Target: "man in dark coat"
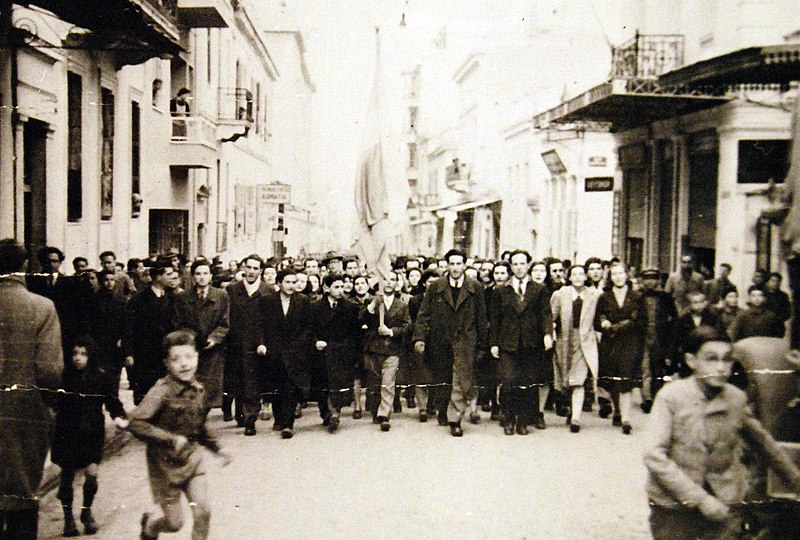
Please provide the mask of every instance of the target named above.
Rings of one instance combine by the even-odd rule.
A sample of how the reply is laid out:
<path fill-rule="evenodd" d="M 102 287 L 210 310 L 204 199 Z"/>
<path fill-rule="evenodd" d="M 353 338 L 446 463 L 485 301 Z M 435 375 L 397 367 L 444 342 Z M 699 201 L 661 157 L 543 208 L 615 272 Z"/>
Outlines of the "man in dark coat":
<path fill-rule="evenodd" d="M 359 305 L 344 297 L 344 275 L 331 273 L 323 279 L 324 296 L 312 305 L 312 322 L 313 340 L 317 353 L 313 357 L 318 370 L 324 367 L 327 383 L 327 390 L 323 392 L 322 400 L 327 399 L 327 426 L 330 433 L 335 433 L 339 426 L 340 412 L 346 401 L 354 380 L 354 369 L 357 359 L 358 347 L 361 343 L 361 326 L 359 322 Z M 324 414 L 325 408 L 320 401 L 320 412 Z"/>
<path fill-rule="evenodd" d="M 791 302 L 787 293 L 781 290 L 782 276 L 780 273 L 772 272 L 767 281 L 764 290 L 766 300 L 764 304 L 765 309 L 769 310 L 775 314 L 783 324 L 791 318 Z"/>
<path fill-rule="evenodd" d="M 681 315 L 677 322 L 678 354 L 669 373 L 677 372 L 682 377 L 688 376 L 691 372 L 690 368 L 684 363 L 684 355 L 689 338 L 693 331 L 702 326 L 708 326 L 724 333 L 725 330 L 717 314 L 708 307 L 708 302 L 704 292 L 695 290 L 688 293 L 685 299 L 688 303 L 688 311 Z M 679 308 L 676 301 L 676 310 Z"/>
<path fill-rule="evenodd" d="M 528 433 L 527 426 L 532 415 L 537 428 L 542 429 L 544 425 L 543 415 L 539 409 L 539 387 L 552 382 L 553 364 L 544 354 L 553 347 L 553 327 L 549 292 L 545 286 L 531 281 L 528 272 L 532 259 L 527 251 L 515 250 L 510 257 L 513 278 L 506 285 L 495 290 L 490 321 L 490 350 L 492 357 L 499 360 L 497 372 L 501 383 L 500 402 L 504 417 L 504 432 L 511 436 L 515 431 L 523 436 Z"/>
<path fill-rule="evenodd" d="M 166 375 L 164 360 L 163 340 L 166 335 L 174 330 L 174 297 L 169 287 L 174 278 L 175 270 L 167 260 L 159 260 L 156 265 L 150 269 L 152 280 L 150 287 L 135 294 L 128 302 L 125 317 L 126 323 L 125 338 L 122 343 L 126 356 L 126 365 L 133 367 L 133 391 L 134 403 L 138 405 L 156 381 Z"/>
<path fill-rule="evenodd" d="M 2 537 L 25 540 L 37 538 L 38 500 L 36 491 L 42 478 L 44 465 L 50 442 L 51 415 L 44 402 L 41 390 L 57 388 L 63 367 L 60 325 L 54 302 L 26 290 L 22 274 L 26 261 L 25 249 L 11 239 L 0 241 L 0 439 L 2 454 L 0 468 L 0 529 Z"/>
<path fill-rule="evenodd" d="M 256 254 L 251 254 L 243 262 L 243 279 L 225 288 L 229 298 L 229 318 L 230 328 L 227 337 L 227 353 L 224 374 L 224 386 L 223 411 L 226 421 L 232 421 L 231 406 L 235 401 L 235 415 L 238 425 L 244 426 L 244 409 L 243 398 L 245 391 L 245 385 L 251 386 L 250 394 L 257 395 L 261 394 L 263 377 L 261 371 L 263 360 L 254 353 L 260 343 L 262 334 L 261 305 L 262 299 L 275 291 L 260 279 L 264 261 Z"/>
<path fill-rule="evenodd" d="M 179 329 L 184 328 L 192 330 L 196 335 L 196 342 L 199 355 L 197 378 L 205 387 L 209 406 L 213 408 L 222 406 L 222 389 L 225 354 L 225 341 L 229 327 L 229 300 L 226 291 L 211 286 L 211 265 L 207 259 L 196 259 L 191 266 L 191 273 L 194 285 L 176 296 L 176 314 L 175 327 Z"/>
<path fill-rule="evenodd" d="M 756 336 L 773 337 L 783 337 L 785 333 L 785 325 L 776 314 L 766 308 L 766 298 L 764 290 L 758 286 L 754 285 L 749 288 L 749 308 L 739 313 L 730 328 L 730 337 L 734 341 Z"/>
<path fill-rule="evenodd" d="M 484 350 L 487 344 L 487 317 L 482 288 L 477 281 L 464 275 L 466 258 L 463 250 L 451 249 L 445 256 L 448 266 L 447 278 L 436 281 L 427 289 L 415 324 L 413 337 L 415 350 L 420 354 L 428 351 L 427 359 L 430 363 L 433 384 L 449 385 L 452 390 L 447 414 L 452 436 L 463 436 L 461 421 L 468 408 L 472 395 L 473 368 L 478 351 Z"/>
<path fill-rule="evenodd" d="M 115 384 L 115 397 L 118 393 L 121 371 L 124 363 L 123 352 L 121 347 L 125 329 L 126 298 L 116 292 L 116 272 L 112 270 L 102 270 L 98 277 L 100 287 L 95 294 L 90 332 L 98 347 L 99 359 L 99 367 L 105 371 L 111 377 Z"/>
<path fill-rule="evenodd" d="M 264 368 L 267 389 L 272 390 L 275 396 L 272 402 L 276 428 L 280 428 L 284 439 L 292 438 L 297 403 L 304 398 L 309 386 L 309 379 L 307 369 L 307 357 L 310 351 L 311 325 L 311 312 L 308 298 L 296 292 L 296 276 L 293 270 L 282 270 L 277 273 L 276 282 L 279 287 L 278 293 L 264 296 L 261 301 L 262 339 L 256 350 L 259 355 L 266 356 Z M 245 435 L 254 435 L 256 417 L 260 409 L 259 397 L 247 392 L 245 399 Z"/>
<path fill-rule="evenodd" d="M 642 365 L 642 399 L 641 408 L 645 413 L 649 413 L 656 394 L 663 385 L 663 378 L 666 374 L 668 366 L 676 359 L 676 335 L 677 311 L 672 296 L 659 288 L 660 282 L 660 273 L 658 269 L 649 268 L 642 271 L 640 276 L 643 288 L 642 293 L 648 314 L 647 321 L 645 344 L 645 352 Z"/>

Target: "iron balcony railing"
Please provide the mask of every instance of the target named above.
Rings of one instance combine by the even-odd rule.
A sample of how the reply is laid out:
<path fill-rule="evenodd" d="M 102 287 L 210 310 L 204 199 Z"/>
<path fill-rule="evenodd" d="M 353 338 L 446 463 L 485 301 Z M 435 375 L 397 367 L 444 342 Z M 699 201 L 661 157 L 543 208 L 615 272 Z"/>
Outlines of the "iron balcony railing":
<path fill-rule="evenodd" d="M 662 74 L 682 66 L 684 59 L 684 35 L 642 35 L 637 32 L 633 38 L 623 44 L 612 49 L 612 56 L 611 79 L 655 79 Z"/>
<path fill-rule="evenodd" d="M 204 144 L 212 146 L 216 146 L 216 125 L 211 119 L 204 115 L 184 115 L 172 113 L 172 126 L 171 141 L 181 143 L 191 143 Z"/>

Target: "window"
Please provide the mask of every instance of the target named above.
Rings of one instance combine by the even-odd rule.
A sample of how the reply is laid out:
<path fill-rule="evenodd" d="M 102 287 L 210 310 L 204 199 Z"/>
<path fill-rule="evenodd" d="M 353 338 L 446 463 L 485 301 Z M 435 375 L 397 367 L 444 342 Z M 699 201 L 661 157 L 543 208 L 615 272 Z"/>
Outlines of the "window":
<path fill-rule="evenodd" d="M 68 130 L 69 134 L 68 149 L 67 207 L 67 217 L 69 222 L 78 222 L 82 216 L 82 88 L 82 77 L 76 73 L 68 72 L 67 82 L 68 98 Z"/>
<path fill-rule="evenodd" d="M 113 150 L 114 128 L 114 112 L 115 100 L 112 90 L 105 88 L 101 88 L 102 139 L 101 144 L 101 188 L 100 192 L 101 200 L 101 219 L 106 220 L 111 219 L 113 215 Z"/>
<path fill-rule="evenodd" d="M 139 103 L 133 100 L 131 103 L 131 175 L 132 197 L 132 217 L 138 217 L 141 209 L 140 165 L 140 138 L 141 116 Z"/>
<path fill-rule="evenodd" d="M 775 183 L 783 183 L 788 172 L 789 164 L 789 140 L 774 139 L 776 140 L 739 140 L 738 145 L 738 167 L 737 182 L 741 184 L 766 184 L 771 180 Z"/>
<path fill-rule="evenodd" d="M 417 143 L 408 143 L 409 162 L 409 168 L 417 168 Z"/>

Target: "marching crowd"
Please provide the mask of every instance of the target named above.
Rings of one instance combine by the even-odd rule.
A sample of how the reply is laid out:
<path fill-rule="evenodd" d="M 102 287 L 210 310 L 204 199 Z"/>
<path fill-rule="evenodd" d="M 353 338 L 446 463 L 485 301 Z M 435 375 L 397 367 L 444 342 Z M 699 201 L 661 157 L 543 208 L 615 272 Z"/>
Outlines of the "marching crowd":
<path fill-rule="evenodd" d="M 343 422 L 342 409 L 352 406 L 352 419 L 371 418 L 381 431 L 390 431 L 392 413 L 416 408 L 419 423 L 434 418 L 456 438 L 464 434 L 463 424 L 497 420 L 506 436 L 547 429 L 543 410 L 554 410 L 576 435 L 582 429 L 582 415 L 594 409 L 626 435 L 631 433 L 635 389 L 640 387 L 642 411 L 649 414 L 665 381 L 691 378 L 704 343 L 736 341 L 753 336 L 782 337 L 792 310 L 788 295 L 781 290 L 781 274 L 756 271 L 749 289 L 740 293 L 728 278 L 731 266 L 723 263 L 716 279 L 697 273 L 692 257 L 682 257 L 679 271 L 668 275 L 652 267 L 633 273 L 622 261 L 592 257 L 583 262 L 550 258 L 537 262 L 524 250 L 505 252 L 499 260 L 480 260 L 454 248 L 440 258 L 401 256 L 380 277 L 356 258 L 330 252 L 320 257 L 265 259 L 254 253 L 225 266 L 218 258 L 186 260 L 176 251 L 120 264 L 111 250 L 100 253 L 97 270 L 83 257 L 74 258 L 70 275 L 64 273 L 64 254 L 53 246 L 38 252 L 39 272 L 21 274 L 26 256 L 13 241 L 1 241 L 0 284 L 19 297 L 0 296 L 0 312 L 18 313 L 25 328 L 35 327 L 35 338 L 14 340 L 2 356 L 37 358 L 33 371 L 2 367 L 2 389 L 23 385 L 57 390 L 42 401 L 12 402 L 0 392 L 2 440 L 5 447 L 21 427 L 6 418 L 9 407 L 35 416 L 45 403 L 56 409 L 51 459 L 63 469 L 58 496 L 64 507 L 66 537 L 79 535 L 73 515 L 73 481 L 77 470 L 86 469 L 80 518 L 88 535 L 98 530 L 91 512 L 103 446 L 103 406 L 118 425 L 146 441 L 151 490 L 164 515 L 143 515 L 142 539 L 182 528 L 180 493 L 192 500 L 195 538 L 206 538 L 210 515 L 205 498 L 199 444 L 229 459 L 204 425 L 209 409 L 221 406 L 225 422 L 236 422 L 246 436 L 255 436 L 258 420 L 273 420 L 271 428 L 287 440 L 295 435 L 294 422 L 315 402 L 322 422 L 333 435 Z M 39 482 L 50 429 L 45 427 L 19 444 L 28 445 L 15 467 L 21 478 L 3 486 L 1 510 L 26 510 Z M 124 369 L 137 408 L 126 413 L 117 396 Z M 14 527 L 31 527 L 25 521 L 0 523 L 0 531 Z M 52 314 L 40 296 L 52 300 Z M 5 493 L 22 493 L 13 502 Z M 37 307 L 29 314 L 21 305 Z"/>

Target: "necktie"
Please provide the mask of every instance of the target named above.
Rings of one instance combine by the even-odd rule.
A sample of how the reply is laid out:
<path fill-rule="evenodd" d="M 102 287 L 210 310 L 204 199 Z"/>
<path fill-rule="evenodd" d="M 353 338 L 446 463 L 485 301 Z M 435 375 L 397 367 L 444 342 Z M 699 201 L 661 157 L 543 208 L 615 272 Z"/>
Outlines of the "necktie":
<path fill-rule="evenodd" d="M 334 300 L 332 303 L 332 309 L 336 309 L 338 302 L 339 301 Z"/>
<path fill-rule="evenodd" d="M 525 292 L 524 282 L 519 282 L 518 284 L 517 293 L 520 301 L 524 300 Z"/>

